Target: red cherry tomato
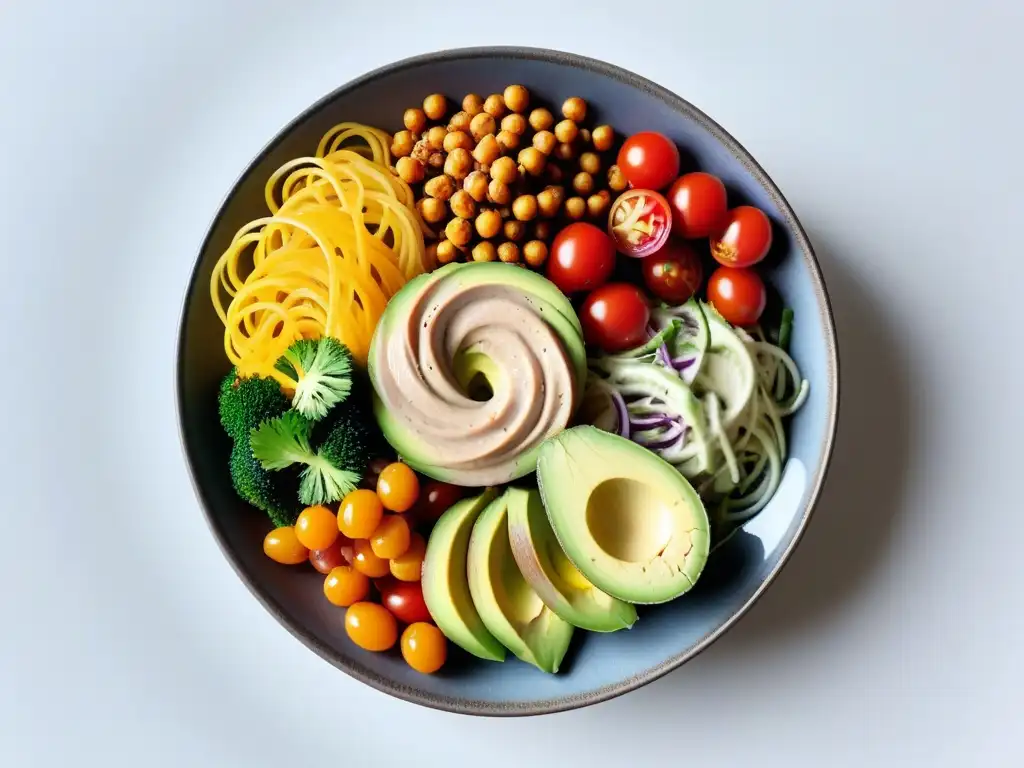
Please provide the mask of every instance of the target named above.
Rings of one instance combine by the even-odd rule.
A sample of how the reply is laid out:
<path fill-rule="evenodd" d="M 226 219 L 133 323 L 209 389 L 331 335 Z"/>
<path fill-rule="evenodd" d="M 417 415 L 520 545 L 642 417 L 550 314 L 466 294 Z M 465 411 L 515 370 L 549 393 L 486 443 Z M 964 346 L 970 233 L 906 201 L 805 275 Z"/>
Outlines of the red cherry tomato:
<path fill-rule="evenodd" d="M 554 240 L 548 260 L 547 277 L 565 294 L 594 289 L 605 282 L 613 270 L 615 261 L 615 247 L 608 235 L 596 226 L 583 222 L 576 222 L 562 229 Z"/>
<path fill-rule="evenodd" d="M 700 288 L 703 277 L 703 268 L 699 257 L 691 246 L 683 242 L 670 240 L 658 251 L 645 258 L 642 262 L 644 281 L 649 291 L 659 298 L 672 304 L 682 304 L 691 298 Z"/>
<path fill-rule="evenodd" d="M 417 519 L 426 522 L 432 522 L 438 519 L 445 511 L 462 498 L 463 491 L 461 487 L 438 481 L 431 481 L 426 483 L 421 491 L 419 502 L 417 508 Z"/>
<path fill-rule="evenodd" d="M 724 266 L 735 267 L 749 267 L 761 261 L 769 251 L 772 241 L 772 230 L 770 220 L 760 209 L 750 206 L 738 206 L 728 212 L 715 235 L 711 238 L 711 251 L 714 258 Z"/>
<path fill-rule="evenodd" d="M 662 134 L 654 132 L 640 132 L 629 137 L 622 146 L 617 158 L 617 164 L 631 185 L 636 188 L 659 190 L 665 187 L 679 175 L 680 159 L 678 148 L 672 141 Z"/>
<path fill-rule="evenodd" d="M 650 310 L 645 296 L 636 286 L 625 283 L 610 283 L 592 292 L 582 305 L 580 316 L 586 342 L 609 352 L 618 352 L 638 346 L 646 340 L 646 330 L 650 316 Z"/>
<path fill-rule="evenodd" d="M 309 554 L 309 561 L 317 571 L 325 575 L 330 573 L 335 567 L 350 564 L 353 556 L 353 541 L 339 533 L 338 538 L 330 547 L 319 550 L 311 550 Z"/>
<path fill-rule="evenodd" d="M 400 622 L 407 624 L 423 621 L 428 622 L 432 620 L 424 600 L 420 582 L 403 582 L 395 581 L 382 586 L 382 603 Z"/>
<path fill-rule="evenodd" d="M 707 237 L 719 230 L 727 212 L 727 194 L 723 183 L 714 175 L 702 172 L 684 174 L 674 182 L 666 194 L 673 211 L 673 232 L 682 237 L 690 239 Z"/>
<path fill-rule="evenodd" d="M 658 193 L 643 189 L 634 189 L 625 192 L 617 198 L 610 209 L 608 229 L 618 251 L 627 256 L 638 258 L 647 256 L 662 246 L 668 238 L 671 226 L 671 211 L 665 198 Z"/>
<path fill-rule="evenodd" d="M 708 298 L 717 311 L 730 323 L 737 326 L 748 326 L 758 322 L 767 302 L 767 292 L 763 282 L 754 269 L 723 267 L 718 268 L 709 279 L 707 290 Z"/>

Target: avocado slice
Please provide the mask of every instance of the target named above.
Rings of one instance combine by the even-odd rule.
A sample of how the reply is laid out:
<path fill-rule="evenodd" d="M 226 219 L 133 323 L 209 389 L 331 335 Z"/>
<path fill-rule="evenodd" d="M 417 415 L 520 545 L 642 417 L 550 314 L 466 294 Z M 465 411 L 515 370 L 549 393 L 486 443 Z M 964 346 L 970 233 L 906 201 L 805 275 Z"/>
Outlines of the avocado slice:
<path fill-rule="evenodd" d="M 514 557 L 521 573 L 545 604 L 561 618 L 579 628 L 597 632 L 610 632 L 630 627 L 637 621 L 637 613 L 634 607 L 605 593 L 586 580 L 565 556 L 553 532 L 538 491 L 512 488 L 507 491 L 508 503 L 509 536 Z"/>
<path fill-rule="evenodd" d="M 557 672 L 566 652 L 574 630 L 574 626 L 563 620 L 546 605 L 523 577 L 513 555 L 509 538 L 508 511 L 510 491 L 491 502 L 478 518 L 471 535 L 467 562 L 470 594 L 484 624 L 495 637 L 520 659 L 548 673 Z"/>
<path fill-rule="evenodd" d="M 470 538 L 474 524 L 481 512 L 495 497 L 496 491 L 489 489 L 478 496 L 461 500 L 448 509 L 437 521 L 430 535 L 423 563 L 421 584 L 425 603 L 437 626 L 448 639 L 474 656 L 490 661 L 505 661 L 505 647 L 488 631 L 476 609 L 468 585 L 466 564 Z"/>
<path fill-rule="evenodd" d="M 709 554 L 709 520 L 699 495 L 680 473 L 657 455 L 626 439 L 586 425 L 566 430 L 542 443 L 537 466 L 538 485 L 551 526 L 565 554 L 586 579 L 611 596 L 630 603 L 649 604 L 667 602 L 687 592 L 699 578 Z"/>

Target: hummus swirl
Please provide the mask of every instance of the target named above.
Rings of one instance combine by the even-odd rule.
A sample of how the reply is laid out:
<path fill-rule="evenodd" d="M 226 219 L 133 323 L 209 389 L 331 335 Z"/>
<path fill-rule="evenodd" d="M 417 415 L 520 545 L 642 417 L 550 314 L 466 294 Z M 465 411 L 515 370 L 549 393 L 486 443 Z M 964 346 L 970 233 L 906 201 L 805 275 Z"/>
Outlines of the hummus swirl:
<path fill-rule="evenodd" d="M 539 444 L 569 425 L 586 368 L 578 321 L 567 300 L 544 278 L 511 265 L 489 263 L 451 266 L 409 283 L 389 305 L 375 336 L 369 365 L 376 395 L 375 411 L 384 435 L 407 463 L 431 477 L 463 485 L 484 486 L 507 482 L 534 471 Z M 486 381 L 483 396 L 473 392 L 473 382 L 482 378 Z"/>

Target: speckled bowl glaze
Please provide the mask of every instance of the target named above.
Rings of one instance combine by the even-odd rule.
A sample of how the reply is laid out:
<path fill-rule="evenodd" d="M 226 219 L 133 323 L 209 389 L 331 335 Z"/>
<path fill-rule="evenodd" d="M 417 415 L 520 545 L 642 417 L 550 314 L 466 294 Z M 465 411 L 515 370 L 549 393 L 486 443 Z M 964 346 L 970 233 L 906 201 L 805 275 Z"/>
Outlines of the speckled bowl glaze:
<path fill-rule="evenodd" d="M 735 623 L 772 582 L 802 536 L 822 487 L 832 449 L 838 414 L 838 365 L 835 333 L 825 286 L 809 241 L 780 191 L 750 155 L 714 121 L 680 97 L 651 82 L 609 64 L 560 52 L 515 47 L 444 51 L 401 61 L 363 76 L 323 98 L 288 125 L 253 160 L 226 197 L 204 241 L 184 301 L 177 360 L 177 395 L 182 442 L 196 491 L 220 546 L 240 577 L 275 618 L 308 647 L 346 673 L 389 694 L 430 707 L 477 715 L 528 715 L 566 710 L 599 702 L 642 686 L 693 658 Z M 357 649 L 344 634 L 343 611 L 331 606 L 322 596 L 322 577 L 309 569 L 282 568 L 265 557 L 261 545 L 269 523 L 234 496 L 228 472 L 229 443 L 219 424 L 216 409 L 216 386 L 229 367 L 222 348 L 222 327 L 209 302 L 208 285 L 214 263 L 241 225 L 264 212 L 264 180 L 284 161 L 313 152 L 322 133 L 339 121 L 359 121 L 397 131 L 405 108 L 438 91 L 461 98 L 466 92 L 492 93 L 511 83 L 523 83 L 540 99 L 556 103 L 577 94 L 621 133 L 655 129 L 668 135 L 683 148 L 684 168 L 706 170 L 724 179 L 733 204 L 746 201 L 765 210 L 775 222 L 775 243 L 766 264 L 766 276 L 797 315 L 791 352 L 811 386 L 809 401 L 790 423 L 791 450 L 780 489 L 766 509 L 713 555 L 696 588 L 676 602 L 644 610 L 634 629 L 606 635 L 578 632 L 562 672 L 549 676 L 511 657 L 504 663 L 488 663 L 452 651 L 448 665 L 437 675 L 422 676 L 408 667 L 397 653 L 375 654 Z"/>

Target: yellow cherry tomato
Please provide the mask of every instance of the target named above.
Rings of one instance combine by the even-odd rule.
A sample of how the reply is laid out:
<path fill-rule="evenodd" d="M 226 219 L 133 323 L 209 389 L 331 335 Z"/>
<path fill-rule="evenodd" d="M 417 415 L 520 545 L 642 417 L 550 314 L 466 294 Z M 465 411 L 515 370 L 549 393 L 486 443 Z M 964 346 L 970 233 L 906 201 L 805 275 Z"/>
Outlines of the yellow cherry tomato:
<path fill-rule="evenodd" d="M 353 539 L 367 539 L 378 526 L 383 515 L 383 508 L 381 500 L 374 491 L 366 489 L 358 489 L 348 494 L 342 501 L 337 519 L 337 526 L 341 533 Z"/>
<path fill-rule="evenodd" d="M 361 573 L 371 578 L 380 578 L 388 575 L 390 570 L 388 561 L 379 557 L 373 552 L 370 542 L 365 539 L 360 539 L 354 542 L 352 566 Z"/>
<path fill-rule="evenodd" d="M 378 652 L 387 650 L 394 645 L 398 637 L 396 620 L 383 606 L 368 602 L 357 602 L 347 609 L 345 619 L 346 633 L 356 645 L 365 650 Z"/>
<path fill-rule="evenodd" d="M 364 599 L 369 592 L 370 583 L 368 577 L 351 566 L 345 565 L 333 568 L 326 578 L 324 584 L 324 594 L 328 601 L 339 607 L 346 607 Z"/>
<path fill-rule="evenodd" d="M 294 528 L 290 526 L 285 526 L 274 529 L 266 535 L 263 546 L 265 554 L 271 559 L 281 564 L 292 565 L 299 564 L 308 560 L 309 551 L 298 539 Z"/>
<path fill-rule="evenodd" d="M 411 533 L 409 525 L 403 517 L 396 515 L 385 515 L 379 525 L 370 538 L 372 550 L 379 558 L 390 559 L 402 555 L 410 546 Z"/>
<path fill-rule="evenodd" d="M 297 538 L 307 549 L 314 550 L 326 549 L 336 541 L 339 533 L 336 515 L 324 505 L 306 507 L 299 515 L 296 521 L 295 530 Z"/>
<path fill-rule="evenodd" d="M 446 659 L 447 646 L 446 638 L 435 625 L 424 622 L 418 622 L 409 625 L 403 632 L 401 638 L 401 651 L 404 658 L 411 668 L 419 672 L 429 674 L 437 671 L 442 667 Z"/>
<path fill-rule="evenodd" d="M 395 512 L 404 512 L 411 508 L 416 501 L 419 493 L 419 481 L 414 471 L 402 462 L 396 462 L 387 466 L 378 476 L 377 493 L 384 507 Z"/>
<path fill-rule="evenodd" d="M 418 532 L 411 534 L 409 546 L 403 554 L 390 560 L 390 570 L 392 575 L 400 581 L 411 582 L 419 581 L 421 577 L 422 562 L 424 558 L 426 546 L 424 538 Z"/>

